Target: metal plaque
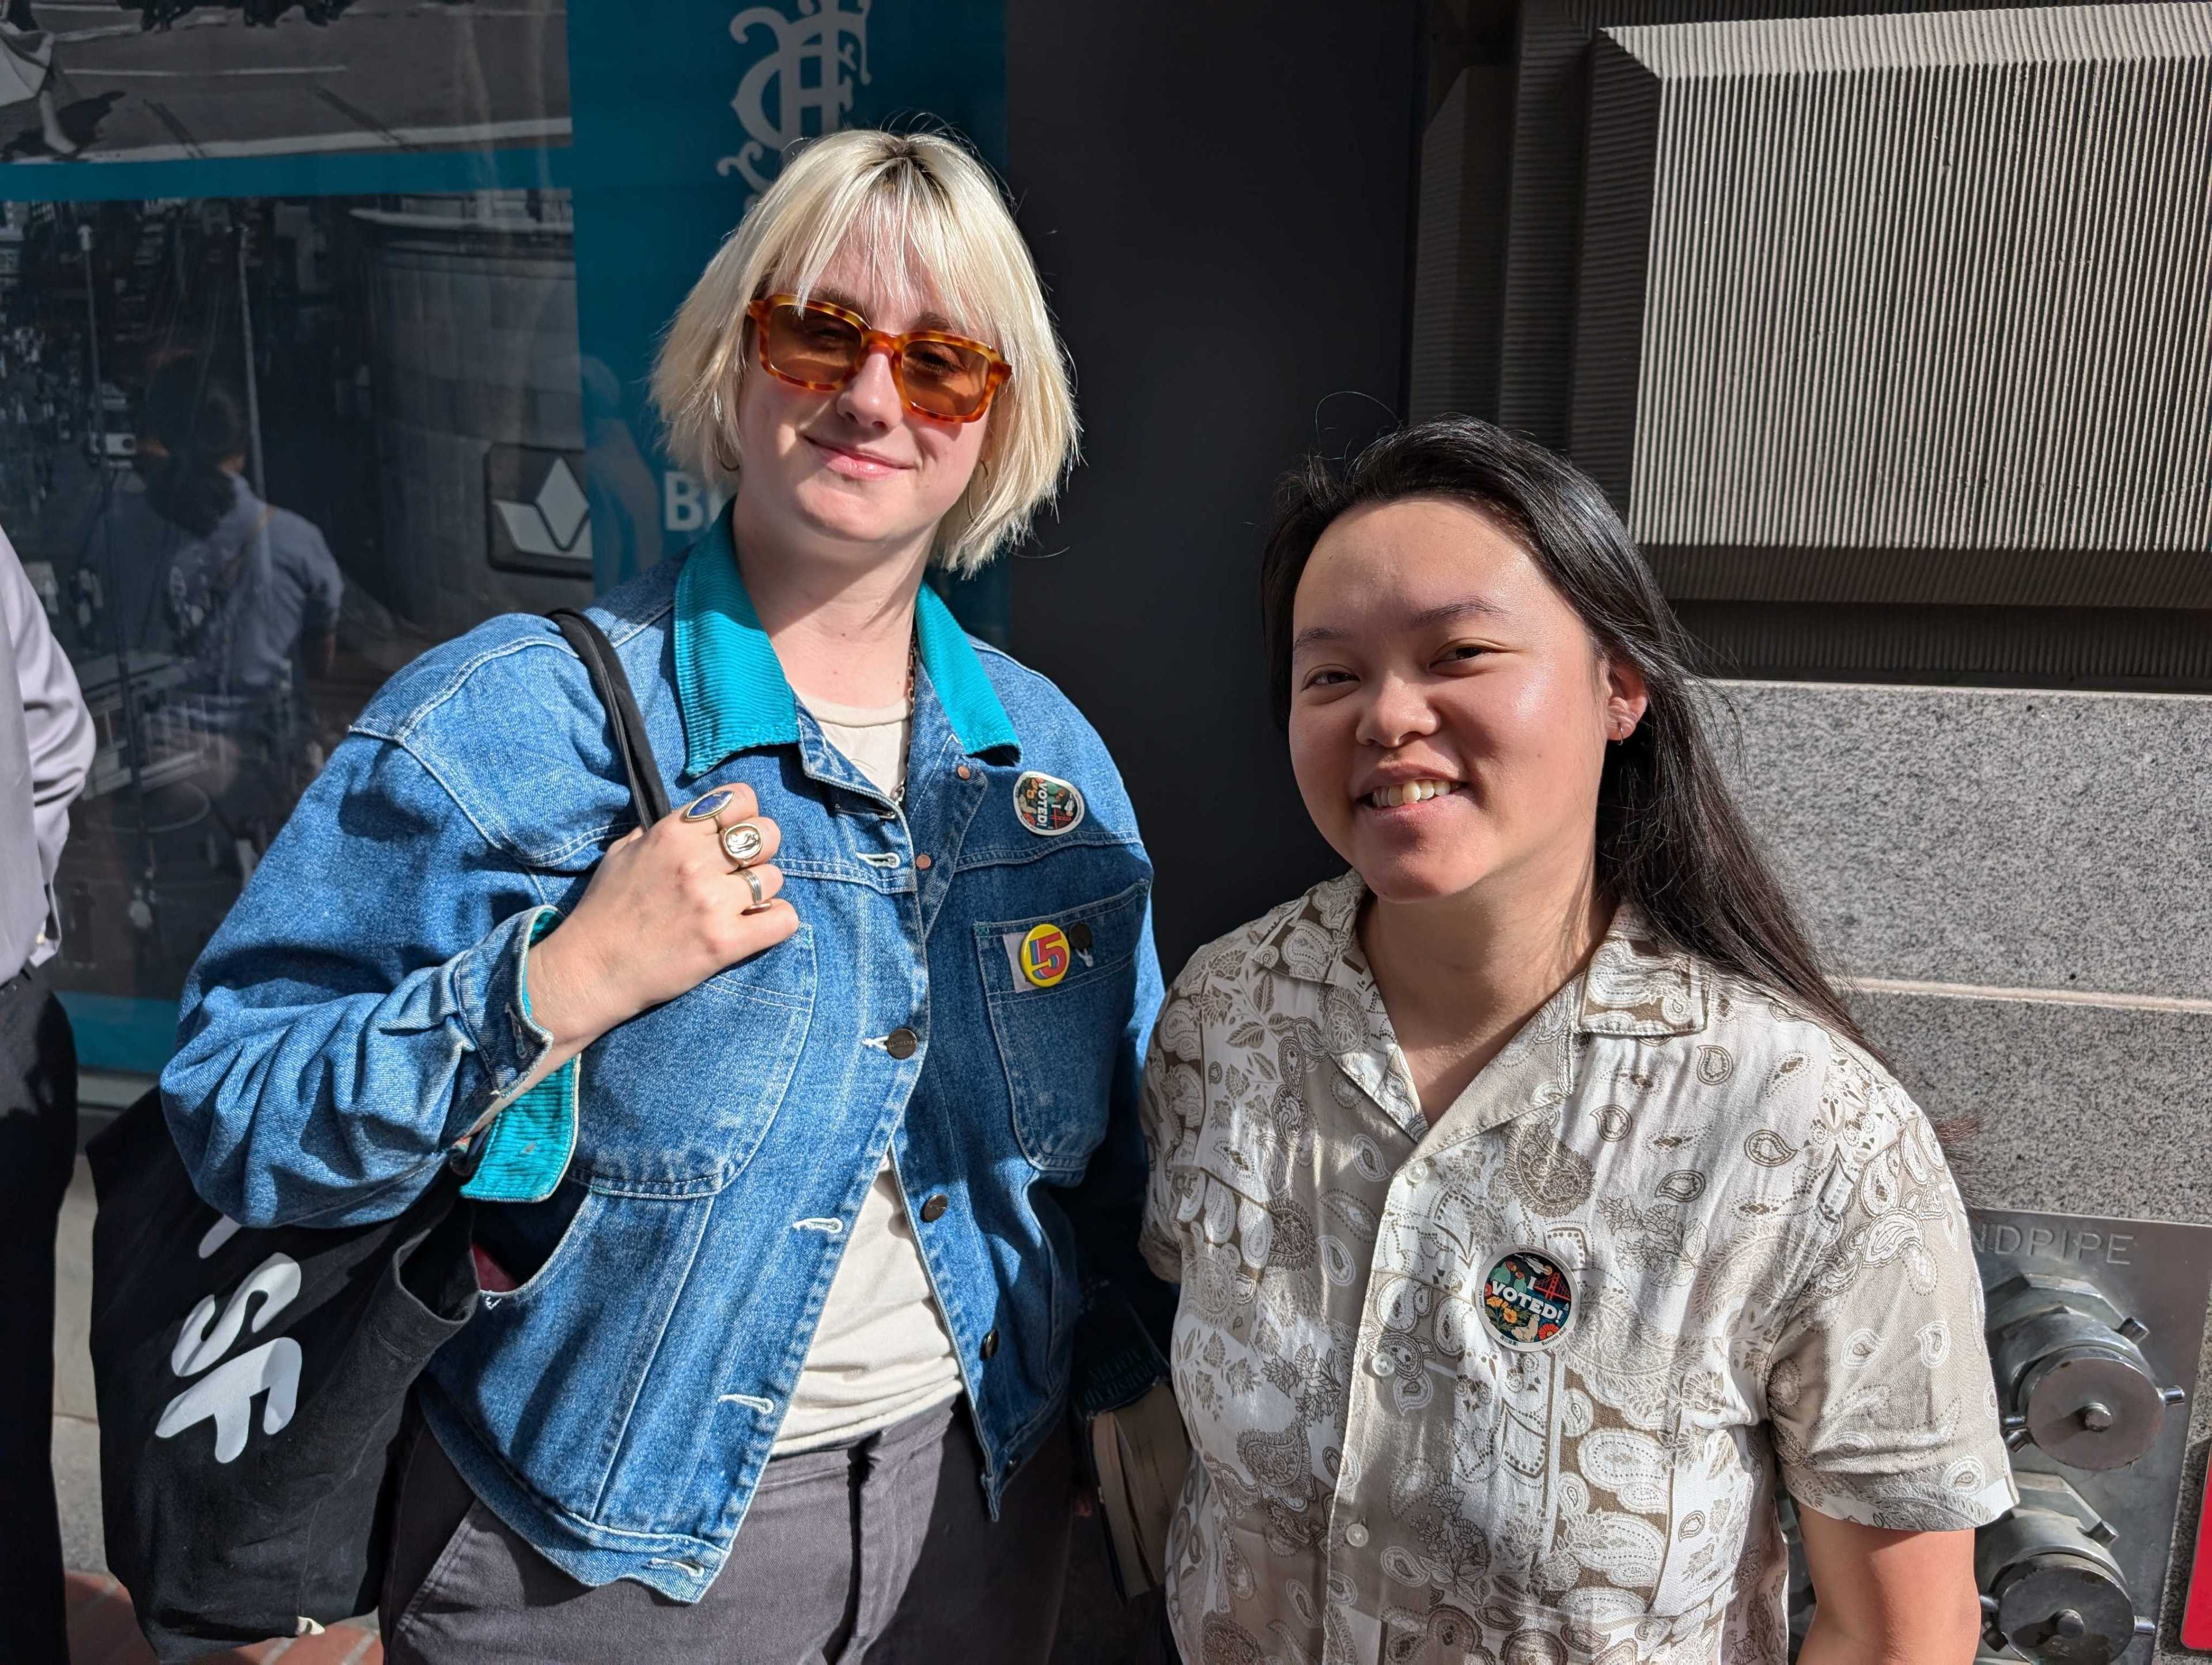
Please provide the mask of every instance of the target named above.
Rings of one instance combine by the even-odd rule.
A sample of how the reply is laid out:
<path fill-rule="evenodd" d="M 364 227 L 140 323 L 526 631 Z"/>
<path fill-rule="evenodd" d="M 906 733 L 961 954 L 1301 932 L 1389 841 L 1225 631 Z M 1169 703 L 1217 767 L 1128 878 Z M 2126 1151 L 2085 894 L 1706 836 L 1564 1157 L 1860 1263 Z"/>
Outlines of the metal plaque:
<path fill-rule="evenodd" d="M 2136 1460 L 2106 1469 L 2069 1465 L 2062 1460 L 2080 1437 L 2037 1426 L 2015 1430 L 2014 1471 L 2061 1477 L 2112 1530 L 2106 1551 L 2122 1570 L 2135 1615 L 2154 1621 L 2162 1612 L 2208 1297 L 2212 1292 L 2212 1226 L 1975 1208 L 1969 1212 L 1984 1287 L 1994 1294 L 2022 1276 L 2086 1286 L 2126 1323 L 2126 1337 L 2148 1364 L 2160 1389 L 2185 1389 L 2186 1395 L 2169 1406 Z M 2118 1665 L 2150 1665 L 2156 1638 L 2143 1634 L 2119 1656 Z M 2064 1366 L 2089 1389 L 2105 1365 L 2075 1360 Z M 2115 1415 L 2141 1415 L 2143 1408 L 2108 1393 Z M 2039 1396 L 2034 1421 L 2057 1394 L 2047 1387 Z M 2028 1436 L 2044 1434 L 2047 1448 Z"/>

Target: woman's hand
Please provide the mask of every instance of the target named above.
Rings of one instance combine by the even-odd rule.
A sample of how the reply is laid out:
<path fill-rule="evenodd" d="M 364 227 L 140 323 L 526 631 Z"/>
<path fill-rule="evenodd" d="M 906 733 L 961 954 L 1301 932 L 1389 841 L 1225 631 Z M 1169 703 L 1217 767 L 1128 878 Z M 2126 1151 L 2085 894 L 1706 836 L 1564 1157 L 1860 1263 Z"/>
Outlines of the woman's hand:
<path fill-rule="evenodd" d="M 763 835 L 761 858 L 749 867 L 767 904 L 757 908 L 752 887 L 729 866 L 714 821 L 685 821 L 680 809 L 652 827 L 634 831 L 610 848 L 572 913 L 528 953 L 526 969 L 531 1017 L 556 1040 L 553 1050 L 534 1075 L 550 1073 L 612 1028 L 792 936 L 799 923 L 793 908 L 778 896 L 782 875 L 769 861 L 781 848 L 777 823 L 759 815 L 752 790 L 734 784 L 720 817 L 725 826 L 749 820 Z"/>

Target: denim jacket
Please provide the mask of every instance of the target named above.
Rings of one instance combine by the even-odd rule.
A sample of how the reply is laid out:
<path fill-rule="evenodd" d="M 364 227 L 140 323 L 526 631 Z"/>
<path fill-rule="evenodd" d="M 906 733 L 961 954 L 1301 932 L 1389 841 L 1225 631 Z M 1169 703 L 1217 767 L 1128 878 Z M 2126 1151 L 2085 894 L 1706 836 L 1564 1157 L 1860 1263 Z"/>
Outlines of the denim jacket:
<path fill-rule="evenodd" d="M 512 1091 L 550 1042 L 528 1014 L 523 972 L 530 943 L 580 896 L 598 860 L 634 822 L 605 714 L 579 660 L 546 620 L 503 616 L 422 656 L 374 698 L 304 798 L 187 981 L 179 1050 L 162 1079 L 170 1127 L 204 1196 L 243 1224 L 362 1221 L 396 1214 L 428 1182 L 446 1148 L 502 1104 L 485 1171 L 478 1228 L 523 1274 L 437 1355 L 421 1389 L 423 1413 L 477 1497 L 550 1559 L 586 1584 L 629 1577 L 682 1601 L 699 1598 L 727 1555 L 776 1436 L 851 1226 L 888 1147 L 966 1383 L 994 1510 L 1011 1474 L 1061 1423 L 1085 1275 L 1133 1276 L 1146 1164 L 1134 1105 L 1139 1065 L 1161 986 L 1149 927 L 1152 872 L 1121 780 L 1097 736 L 1047 679 L 966 637 L 933 592 L 921 592 L 913 738 L 902 806 L 871 787 L 798 704 L 739 581 L 726 518 L 691 551 L 605 597 L 593 615 L 615 642 L 675 803 L 742 781 L 778 823 L 797 935 L 617 1028 L 520 1100 Z"/>

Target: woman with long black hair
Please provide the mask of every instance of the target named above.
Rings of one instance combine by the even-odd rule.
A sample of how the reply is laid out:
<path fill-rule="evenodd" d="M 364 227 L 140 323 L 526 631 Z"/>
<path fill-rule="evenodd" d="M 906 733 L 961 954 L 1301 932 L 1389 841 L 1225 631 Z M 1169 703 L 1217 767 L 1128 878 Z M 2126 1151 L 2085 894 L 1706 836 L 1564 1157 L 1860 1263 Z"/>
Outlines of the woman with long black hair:
<path fill-rule="evenodd" d="M 1982 1335 L 1980 1287 L 1963 1209 L 1929 1125 L 1864 1042 L 1730 799 L 1708 744 L 1678 625 L 1620 522 L 1594 483 L 1534 444 L 1464 418 L 1414 427 L 1376 443 L 1341 474 L 1315 464 L 1285 481 L 1263 572 L 1265 642 L 1300 792 L 1315 823 L 1351 869 L 1198 954 L 1175 984 L 1154 1034 L 1143 1101 L 1154 1167 L 1145 1237 L 1154 1269 L 1182 1283 L 1173 1368 L 1195 1451 L 1168 1549 L 1172 1630 L 1191 1662 L 1424 1665 L 1448 1661 L 1781 1662 L 1788 1647 L 1778 1484 L 1794 1499 L 1819 1603 L 1804 1664 L 1971 1659 L 1978 1635 L 1972 1532 L 2014 1502 Z"/>

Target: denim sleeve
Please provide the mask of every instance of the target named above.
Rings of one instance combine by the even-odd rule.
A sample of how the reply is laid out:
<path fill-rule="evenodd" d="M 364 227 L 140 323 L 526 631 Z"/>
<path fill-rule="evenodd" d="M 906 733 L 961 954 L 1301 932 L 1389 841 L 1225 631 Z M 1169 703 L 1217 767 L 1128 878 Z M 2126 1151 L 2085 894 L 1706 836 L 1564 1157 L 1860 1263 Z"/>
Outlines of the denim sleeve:
<path fill-rule="evenodd" d="M 1149 901 L 1138 949 L 1137 975 L 1132 1006 L 1116 1054 L 1109 1124 L 1105 1137 L 1091 1158 L 1084 1179 L 1066 1200 L 1081 1255 L 1086 1297 L 1086 1316 L 1077 1339 L 1076 1396 L 1079 1409 L 1084 1415 L 1131 1402 L 1166 1375 L 1164 1357 L 1179 1291 L 1152 1274 L 1139 1246 L 1150 1171 L 1139 1110 L 1142 1072 L 1149 1036 L 1164 992 L 1152 936 Z"/>
<path fill-rule="evenodd" d="M 508 1097 L 551 1041 L 530 1018 L 523 992 L 524 960 L 545 899 L 532 878 L 501 854 L 420 759 L 403 744 L 356 732 L 337 746 L 189 975 L 182 1000 L 179 1048 L 161 1079 L 168 1122 L 183 1159 L 205 1200 L 244 1224 L 350 1224 L 397 1215 L 429 1182 L 446 1149 Z"/>

